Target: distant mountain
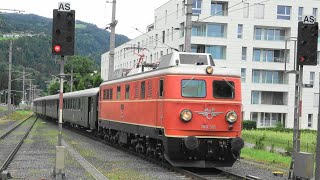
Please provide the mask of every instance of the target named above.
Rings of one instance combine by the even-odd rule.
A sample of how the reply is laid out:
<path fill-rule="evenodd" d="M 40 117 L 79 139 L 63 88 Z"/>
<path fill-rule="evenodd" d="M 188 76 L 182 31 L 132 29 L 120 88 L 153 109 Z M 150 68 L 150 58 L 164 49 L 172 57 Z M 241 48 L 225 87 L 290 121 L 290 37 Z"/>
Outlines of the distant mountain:
<path fill-rule="evenodd" d="M 35 74 L 36 84 L 40 84 L 40 89 L 45 89 L 45 81 L 51 78 L 50 74 L 58 74 L 59 66 L 55 63 L 51 54 L 52 19 L 32 14 L 0 14 L 0 90 L 7 88 L 8 72 L 7 67 L 8 60 L 9 38 L 13 38 L 13 62 L 14 70 L 22 71 L 22 67 L 26 67 L 29 72 L 34 72 Z M 76 34 L 75 55 L 87 56 L 94 60 L 96 64 L 100 64 L 100 58 L 102 53 L 109 51 L 109 41 L 110 33 L 104 30 L 99 28 L 95 25 L 80 21 L 76 21 Z M 116 35 L 116 46 L 118 46 L 130 40 L 129 38 L 123 35 Z M 21 89 L 21 83 L 13 81 L 13 86 L 17 86 L 16 88 Z M 13 73 L 13 79 L 18 77 L 17 73 Z"/>

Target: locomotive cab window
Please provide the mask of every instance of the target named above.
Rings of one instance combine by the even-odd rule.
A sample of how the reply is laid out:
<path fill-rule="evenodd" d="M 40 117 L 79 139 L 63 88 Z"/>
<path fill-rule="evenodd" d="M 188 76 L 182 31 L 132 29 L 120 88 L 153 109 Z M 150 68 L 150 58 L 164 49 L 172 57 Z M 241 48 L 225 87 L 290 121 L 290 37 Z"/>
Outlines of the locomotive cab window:
<path fill-rule="evenodd" d="M 234 82 L 230 81 L 213 81 L 213 96 L 216 98 L 224 98 L 233 99 L 235 95 L 234 94 Z"/>
<path fill-rule="evenodd" d="M 117 97 L 115 98 L 120 99 L 121 93 L 121 87 L 119 86 L 117 86 Z"/>
<path fill-rule="evenodd" d="M 189 79 L 183 80 L 181 82 L 181 88 L 182 96 L 185 97 L 192 97 L 201 98 L 206 97 L 206 82 L 203 80 L 193 80 L 193 78 Z"/>
<path fill-rule="evenodd" d="M 130 86 L 131 85 L 127 84 L 125 86 L 125 99 L 129 99 L 130 95 Z"/>

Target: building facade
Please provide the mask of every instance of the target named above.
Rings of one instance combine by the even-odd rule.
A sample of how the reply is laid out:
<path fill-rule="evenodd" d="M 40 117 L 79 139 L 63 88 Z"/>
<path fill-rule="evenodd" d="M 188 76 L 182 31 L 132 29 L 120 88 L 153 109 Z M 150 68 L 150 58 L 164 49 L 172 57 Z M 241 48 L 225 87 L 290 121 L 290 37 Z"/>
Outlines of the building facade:
<path fill-rule="evenodd" d="M 258 3 L 252 0 L 243 1 L 227 0 L 220 1 L 210 0 L 193 0 L 192 9 L 192 27 L 186 27 L 186 2 L 181 0 L 170 0 L 155 10 L 153 23 L 147 27 L 147 32 L 136 38 L 116 48 L 115 53 L 114 69 L 134 69 L 142 56 L 144 61 L 148 63 L 156 63 L 161 60 L 161 56 L 170 53 L 176 49 L 183 51 L 185 39 L 185 28 L 191 28 L 191 52 L 211 53 L 215 62 L 216 66 L 235 68 L 241 71 L 242 80 L 243 120 L 256 120 L 258 127 L 272 127 L 280 123 L 289 128 L 293 128 L 294 114 L 295 80 L 295 74 L 285 72 L 294 69 L 295 54 L 294 56 L 295 40 L 297 36 L 298 21 L 302 19 L 304 15 L 313 15 L 319 18 L 318 9 L 320 1 L 316 0 L 292 1 L 293 0 L 273 1 L 269 0 Z M 316 129 L 317 125 L 319 86 L 319 66 L 304 66 L 303 83 L 313 85 L 308 88 L 303 88 L 303 94 L 301 128 L 306 129 Z M 101 74 L 103 80 L 108 80 L 108 67 L 109 51 L 101 56 Z M 318 61 L 320 55 L 318 46 Z"/>

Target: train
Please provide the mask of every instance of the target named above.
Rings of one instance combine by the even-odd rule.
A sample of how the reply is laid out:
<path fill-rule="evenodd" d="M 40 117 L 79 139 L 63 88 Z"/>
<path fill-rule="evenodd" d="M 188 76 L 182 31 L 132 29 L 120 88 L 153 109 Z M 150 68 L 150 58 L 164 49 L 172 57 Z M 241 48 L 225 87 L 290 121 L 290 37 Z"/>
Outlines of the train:
<path fill-rule="evenodd" d="M 169 163 L 174 166 L 179 167 L 209 168 L 216 167 L 231 167 L 239 158 L 244 142 L 241 136 L 242 113 L 241 82 L 240 72 L 232 69 L 215 66 L 214 62 L 210 54 L 199 53 L 174 52 L 163 56 L 157 66 L 144 64 L 132 70 L 128 74 L 118 73 L 120 76 L 104 82 L 99 87 L 80 91 L 64 93 L 63 98 L 63 121 L 65 125 L 82 129 L 107 141 L 136 151 L 141 153 Z M 33 103 L 33 111 L 38 115 L 54 120 L 58 118 L 59 94 L 37 98 Z"/>

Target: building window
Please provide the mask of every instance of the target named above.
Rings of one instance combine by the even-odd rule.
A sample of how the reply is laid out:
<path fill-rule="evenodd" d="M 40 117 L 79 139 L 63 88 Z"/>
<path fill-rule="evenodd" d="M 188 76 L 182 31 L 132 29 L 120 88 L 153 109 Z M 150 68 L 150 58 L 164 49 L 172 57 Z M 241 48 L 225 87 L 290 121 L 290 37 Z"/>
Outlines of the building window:
<path fill-rule="evenodd" d="M 180 38 L 183 37 L 184 37 L 184 32 L 185 26 L 184 28 L 184 23 L 180 23 Z"/>
<path fill-rule="evenodd" d="M 279 41 L 281 40 L 282 42 L 285 38 L 285 29 L 269 28 L 267 28 L 255 27 L 254 32 L 254 40 L 260 40 Z"/>
<path fill-rule="evenodd" d="M 315 72 L 310 72 L 310 80 L 309 84 L 314 85 L 315 77 Z"/>
<path fill-rule="evenodd" d="M 193 25 L 192 26 L 192 36 L 199 36 L 216 37 L 225 37 L 225 24 L 195 24 Z"/>
<path fill-rule="evenodd" d="M 238 33 L 237 38 L 242 39 L 243 35 L 243 24 L 238 24 Z"/>
<path fill-rule="evenodd" d="M 313 104 L 314 107 L 318 107 L 319 103 L 319 93 L 314 93 Z"/>
<path fill-rule="evenodd" d="M 286 94 L 282 92 L 278 92 L 260 91 L 252 91 L 251 98 L 252 96 L 252 104 L 257 104 L 274 105 L 285 105 L 284 102 L 284 94 Z"/>
<path fill-rule="evenodd" d="M 211 4 L 211 15 L 218 16 L 227 16 L 227 13 L 228 3 L 224 2 L 218 2 L 212 1 Z"/>
<path fill-rule="evenodd" d="M 259 19 L 264 19 L 264 11 L 265 5 L 263 4 L 255 4 L 254 7 L 254 18 Z"/>
<path fill-rule="evenodd" d="M 165 43 L 165 31 L 166 30 L 162 31 L 162 43 Z"/>
<path fill-rule="evenodd" d="M 284 55 L 285 54 L 285 50 L 266 49 L 255 49 L 254 47 L 253 52 L 253 61 L 264 62 L 272 62 L 283 63 L 285 62 Z"/>
<path fill-rule="evenodd" d="M 158 34 L 156 34 L 155 37 L 155 45 L 157 48 L 158 42 Z"/>
<path fill-rule="evenodd" d="M 206 36 L 206 25 L 204 24 L 196 24 L 192 25 L 192 36 Z"/>
<path fill-rule="evenodd" d="M 179 51 L 182 52 L 184 51 L 184 45 L 182 44 L 183 45 L 179 45 Z"/>
<path fill-rule="evenodd" d="M 320 58 L 320 51 L 318 51 L 317 54 L 317 64 L 319 64 Z M 318 42 L 320 42 L 320 40 L 318 38 Z"/>
<path fill-rule="evenodd" d="M 308 114 L 308 128 L 312 128 L 313 114 Z"/>
<path fill-rule="evenodd" d="M 298 10 L 298 21 L 302 21 L 303 11 L 303 7 L 299 7 Z"/>
<path fill-rule="evenodd" d="M 246 82 L 246 69 L 245 68 L 241 68 L 241 80 L 242 82 Z"/>
<path fill-rule="evenodd" d="M 286 6 L 278 5 L 277 8 L 277 19 L 279 19 L 290 20 L 291 8 L 291 6 Z"/>
<path fill-rule="evenodd" d="M 252 82 L 254 83 L 271 84 L 284 84 L 284 72 L 282 71 L 277 71 L 259 70 L 253 70 L 252 76 Z"/>
<path fill-rule="evenodd" d="M 318 10 L 318 8 L 313 8 L 313 13 L 312 13 L 315 18 L 317 18 Z"/>
<path fill-rule="evenodd" d="M 225 25 L 223 24 L 207 24 L 207 36 L 210 37 L 225 37 Z"/>
<path fill-rule="evenodd" d="M 206 53 L 210 53 L 211 54 L 213 59 L 226 59 L 226 46 L 218 46 L 212 45 L 214 46 L 206 46 Z"/>
<path fill-rule="evenodd" d="M 205 48 L 206 50 L 205 45 L 192 44 L 191 47 L 191 52 L 198 53 L 205 53 Z"/>
<path fill-rule="evenodd" d="M 247 47 L 242 47 L 242 55 L 241 59 L 243 60 L 247 60 Z"/>
<path fill-rule="evenodd" d="M 201 6 L 202 0 L 193 0 L 192 9 L 192 13 L 195 14 L 201 14 Z"/>
<path fill-rule="evenodd" d="M 177 4 L 176 9 L 176 17 L 178 20 L 179 10 L 179 4 Z"/>
<path fill-rule="evenodd" d="M 165 24 L 167 24 L 167 9 L 165 12 Z"/>
<path fill-rule="evenodd" d="M 249 16 L 249 3 L 244 3 L 243 12 L 243 16 L 244 18 L 248 18 Z"/>

